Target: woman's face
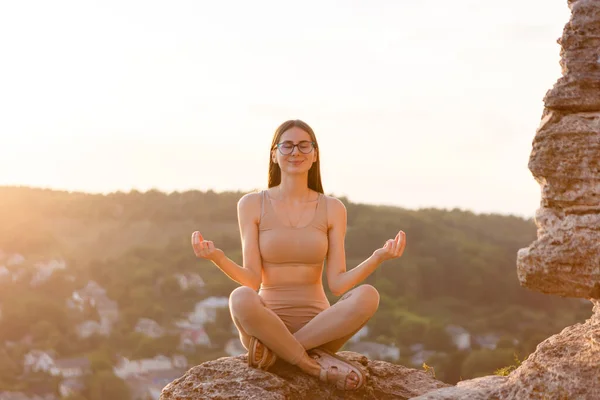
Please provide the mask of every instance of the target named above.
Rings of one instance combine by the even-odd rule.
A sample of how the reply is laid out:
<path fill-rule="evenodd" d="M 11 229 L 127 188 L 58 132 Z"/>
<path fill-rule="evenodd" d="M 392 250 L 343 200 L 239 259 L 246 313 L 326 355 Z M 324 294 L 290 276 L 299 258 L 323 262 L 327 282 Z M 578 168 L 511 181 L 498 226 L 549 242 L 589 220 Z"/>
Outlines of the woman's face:
<path fill-rule="evenodd" d="M 297 127 L 292 127 L 284 132 L 280 137 L 279 141 L 279 148 L 275 148 L 271 154 L 273 161 L 279 165 L 282 173 L 295 174 L 307 173 L 317 159 L 317 152 L 313 146 L 311 136 L 305 131 Z"/>

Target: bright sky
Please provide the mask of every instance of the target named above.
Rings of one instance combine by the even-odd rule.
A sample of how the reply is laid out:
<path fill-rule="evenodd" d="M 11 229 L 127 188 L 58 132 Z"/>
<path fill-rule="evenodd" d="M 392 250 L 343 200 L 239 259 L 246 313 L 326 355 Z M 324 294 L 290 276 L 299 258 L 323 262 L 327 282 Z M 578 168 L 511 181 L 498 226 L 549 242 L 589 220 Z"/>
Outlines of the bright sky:
<path fill-rule="evenodd" d="M 266 187 L 268 153 L 273 131 L 283 120 L 301 118 L 314 128 L 320 145 L 323 182 L 326 193 L 348 197 L 351 201 L 395 205 L 409 208 L 436 207 L 532 216 L 539 204 L 540 190 L 527 167 L 532 142 L 543 110 L 543 97 L 560 76 L 558 39 L 570 14 L 566 0 L 450 1 L 446 0 L 246 1 L 87 1 L 6 1 L 0 7 L 0 185 L 21 185 L 103 193 L 119 190 L 249 190 Z"/>

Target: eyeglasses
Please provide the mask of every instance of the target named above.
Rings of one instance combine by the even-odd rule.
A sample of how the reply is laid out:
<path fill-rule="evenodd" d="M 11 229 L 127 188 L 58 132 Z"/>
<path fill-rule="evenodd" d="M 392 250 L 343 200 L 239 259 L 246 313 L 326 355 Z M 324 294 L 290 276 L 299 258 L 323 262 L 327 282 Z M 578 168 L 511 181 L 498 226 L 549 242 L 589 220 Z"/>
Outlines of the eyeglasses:
<path fill-rule="evenodd" d="M 293 142 L 289 141 L 285 141 L 277 144 L 276 146 L 279 150 L 282 155 L 288 155 L 292 153 L 296 146 L 300 152 L 304 154 L 308 154 L 312 151 L 315 146 L 315 143 L 311 141 L 301 141 L 297 144 L 293 144 Z"/>

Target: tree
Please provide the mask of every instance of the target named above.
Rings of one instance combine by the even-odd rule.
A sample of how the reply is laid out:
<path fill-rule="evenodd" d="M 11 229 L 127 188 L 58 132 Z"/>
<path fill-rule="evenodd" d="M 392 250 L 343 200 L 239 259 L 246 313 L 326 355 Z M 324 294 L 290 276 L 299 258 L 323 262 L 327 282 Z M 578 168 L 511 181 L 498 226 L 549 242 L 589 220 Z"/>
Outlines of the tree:
<path fill-rule="evenodd" d="M 101 371 L 92 376 L 90 384 L 88 389 L 89 393 L 87 397 L 91 400 L 104 400 L 108 399 L 121 400 L 131 400 L 131 394 L 128 386 L 123 380 L 114 375 L 113 371 Z"/>

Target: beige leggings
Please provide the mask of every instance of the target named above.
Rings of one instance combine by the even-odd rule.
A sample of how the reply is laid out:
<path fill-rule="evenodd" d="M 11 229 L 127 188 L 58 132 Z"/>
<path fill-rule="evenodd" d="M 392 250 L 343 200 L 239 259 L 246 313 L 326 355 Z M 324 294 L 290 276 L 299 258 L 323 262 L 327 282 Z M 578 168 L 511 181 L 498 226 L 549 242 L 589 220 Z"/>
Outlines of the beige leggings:
<path fill-rule="evenodd" d="M 330 307 L 321 285 L 313 285 L 282 287 L 262 287 L 259 293 L 248 287 L 243 286 L 236 289 L 230 295 L 229 303 L 232 319 L 240 334 L 240 339 L 245 348 L 248 349 L 250 337 L 255 337 L 280 358 L 295 366 L 306 351 L 316 347 L 325 348 L 334 352 L 339 350 L 348 339 L 364 326 L 377 310 L 379 302 L 379 294 L 372 285 L 362 285 L 346 293 L 340 300 Z"/>

